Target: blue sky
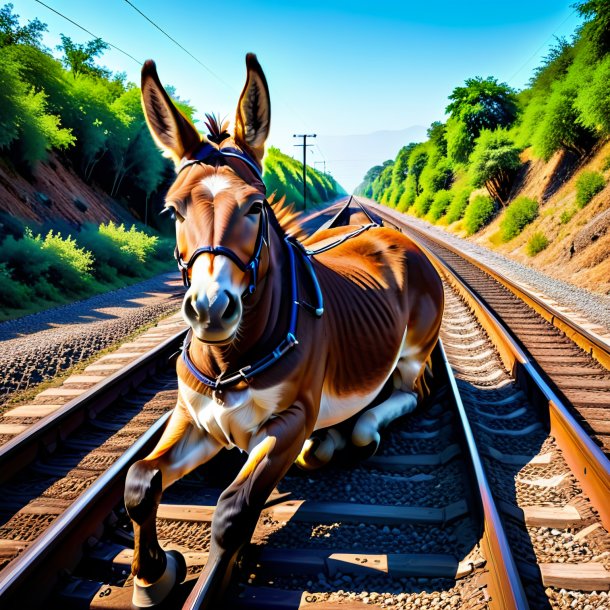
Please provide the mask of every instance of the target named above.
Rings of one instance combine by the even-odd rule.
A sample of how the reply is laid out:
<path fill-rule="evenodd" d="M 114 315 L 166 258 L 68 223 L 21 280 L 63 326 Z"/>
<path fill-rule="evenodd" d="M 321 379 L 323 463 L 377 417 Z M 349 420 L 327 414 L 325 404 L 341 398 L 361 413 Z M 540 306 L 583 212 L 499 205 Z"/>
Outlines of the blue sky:
<path fill-rule="evenodd" d="M 272 129 L 270 141 L 289 154 L 297 154 L 293 133 L 318 133 L 310 163 L 327 161 L 327 169 L 350 191 L 360 180 L 367 168 L 395 154 L 392 149 L 374 144 L 354 147 L 354 138 L 345 139 L 350 145 L 336 146 L 341 137 L 427 125 L 443 118 L 448 94 L 468 77 L 492 75 L 518 89 L 524 87 L 556 36 L 570 36 L 581 21 L 570 0 L 513 0 L 509 3 L 476 0 L 460 2 L 434 0 L 393 2 L 319 0 L 307 2 L 249 1 L 204 2 L 200 0 L 163 1 L 155 0 L 131 0 L 137 7 L 193 54 L 211 73 L 164 36 L 123 0 L 48 0 L 44 2 L 139 60 L 155 59 L 162 82 L 174 85 L 179 96 L 190 101 L 201 112 L 215 112 L 232 117 L 245 77 L 244 55 L 249 51 L 256 52 L 269 81 L 272 101 Z M 50 48 L 58 44 L 60 31 L 80 43 L 91 37 L 33 0 L 12 0 L 22 20 L 37 17 L 50 26 L 45 42 Z M 139 64 L 112 49 L 99 62 L 116 71 L 126 71 L 129 79 L 139 82 Z"/>

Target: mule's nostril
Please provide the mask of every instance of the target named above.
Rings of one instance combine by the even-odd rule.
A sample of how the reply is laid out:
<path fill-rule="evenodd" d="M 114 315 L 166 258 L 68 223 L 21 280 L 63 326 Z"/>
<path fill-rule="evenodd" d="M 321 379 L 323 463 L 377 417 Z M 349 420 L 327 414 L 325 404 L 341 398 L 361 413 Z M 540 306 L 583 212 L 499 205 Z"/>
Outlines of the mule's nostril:
<path fill-rule="evenodd" d="M 237 302 L 235 298 L 232 294 L 225 290 L 225 294 L 227 297 L 228 301 L 225 309 L 221 317 L 224 321 L 230 320 L 233 318 L 237 310 Z"/>

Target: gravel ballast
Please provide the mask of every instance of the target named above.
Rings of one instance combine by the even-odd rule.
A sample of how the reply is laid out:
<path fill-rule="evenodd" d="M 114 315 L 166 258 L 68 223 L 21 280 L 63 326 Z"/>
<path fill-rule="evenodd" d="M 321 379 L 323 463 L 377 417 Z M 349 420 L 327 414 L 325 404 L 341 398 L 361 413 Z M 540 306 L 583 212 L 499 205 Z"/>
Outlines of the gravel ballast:
<path fill-rule="evenodd" d="M 69 368 L 118 343 L 144 326 L 151 324 L 179 309 L 183 292 L 177 273 L 162 275 L 118 290 L 98 295 L 89 299 L 4 322 L 0 324 L 0 407 L 16 392 L 25 390 L 41 382 L 52 378 Z"/>
<path fill-rule="evenodd" d="M 439 237 L 460 250 L 495 269 L 510 278 L 528 287 L 534 292 L 543 294 L 554 300 L 558 305 L 581 315 L 589 321 L 605 328 L 606 333 L 610 334 L 610 296 L 593 293 L 568 283 L 553 278 L 533 268 L 517 262 L 470 241 L 459 237 L 419 219 L 409 216 L 404 216 L 407 221 L 414 226 Z M 388 207 L 383 209 L 389 213 L 403 216 Z"/>

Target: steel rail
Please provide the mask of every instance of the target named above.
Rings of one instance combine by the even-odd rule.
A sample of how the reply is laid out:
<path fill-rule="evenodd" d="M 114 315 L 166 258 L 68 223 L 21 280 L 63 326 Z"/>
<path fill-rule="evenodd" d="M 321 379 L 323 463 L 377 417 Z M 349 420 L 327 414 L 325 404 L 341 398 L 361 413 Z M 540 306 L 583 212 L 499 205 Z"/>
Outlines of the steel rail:
<path fill-rule="evenodd" d="M 54 412 L 44 417 L 0 447 L 0 484 L 13 477 L 42 454 L 53 452 L 57 445 L 87 420 L 93 418 L 131 388 L 139 384 L 178 350 L 186 334 L 186 330 L 181 330 L 118 371 L 76 397 Z"/>
<path fill-rule="evenodd" d="M 610 528 L 610 461 L 593 441 L 571 414 L 563 401 L 539 372 L 505 327 L 488 308 L 465 283 L 458 273 L 451 269 L 424 245 L 419 243 L 420 247 L 438 270 L 458 291 L 474 311 L 479 321 L 496 347 L 505 366 L 528 396 L 548 414 L 551 435 L 555 437 L 569 467 L 598 512 L 604 527 Z"/>
<path fill-rule="evenodd" d="M 484 556 L 491 567 L 489 571 L 490 607 L 494 610 L 526 610 L 529 606 L 527 599 L 508 541 L 502 522 L 483 464 L 465 408 L 463 404 L 451 366 L 448 360 L 440 338 L 439 345 L 445 374 L 447 375 L 453 398 L 460 420 L 481 501 L 484 526 L 481 542 Z"/>
<path fill-rule="evenodd" d="M 82 557 L 86 541 L 98 531 L 99 527 L 121 500 L 126 472 L 132 463 L 150 451 L 159 438 L 172 411 L 161 416 L 133 445 L 80 496 L 24 551 L 0 572 L 0 608 L 23 608 L 38 607 L 47 600 L 62 571 L 73 569 Z"/>
<path fill-rule="evenodd" d="M 477 268 L 486 273 L 528 305 L 542 317 L 565 334 L 571 340 L 600 363 L 605 369 L 610 370 L 610 345 L 599 337 L 593 334 L 563 313 L 534 294 L 530 290 L 509 278 L 505 275 L 457 248 L 445 240 L 429 233 L 420 228 L 409 225 L 409 230 L 419 234 L 430 240 L 439 244 L 454 254 L 464 259 Z M 395 221 L 399 220 L 394 213 L 388 210 L 379 210 L 379 205 L 374 206 L 381 215 L 388 215 Z"/>

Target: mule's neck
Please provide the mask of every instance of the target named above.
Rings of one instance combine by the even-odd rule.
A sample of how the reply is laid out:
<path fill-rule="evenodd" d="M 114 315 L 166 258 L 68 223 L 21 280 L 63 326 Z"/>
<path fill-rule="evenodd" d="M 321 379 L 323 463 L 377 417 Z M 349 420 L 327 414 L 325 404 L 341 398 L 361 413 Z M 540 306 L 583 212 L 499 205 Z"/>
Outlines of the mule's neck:
<path fill-rule="evenodd" d="M 221 346 L 208 345 L 193 336 L 189 353 L 192 361 L 205 374 L 213 378 L 228 371 L 232 371 L 251 363 L 275 348 L 281 336 L 285 334 L 289 325 L 290 299 L 289 278 L 290 274 L 288 259 L 285 251 L 287 247 L 274 222 L 275 219 L 270 219 L 269 234 L 269 247 L 263 256 L 268 257 L 266 274 L 259 281 L 255 292 L 243 300 L 243 314 L 235 339 L 229 344 Z"/>

